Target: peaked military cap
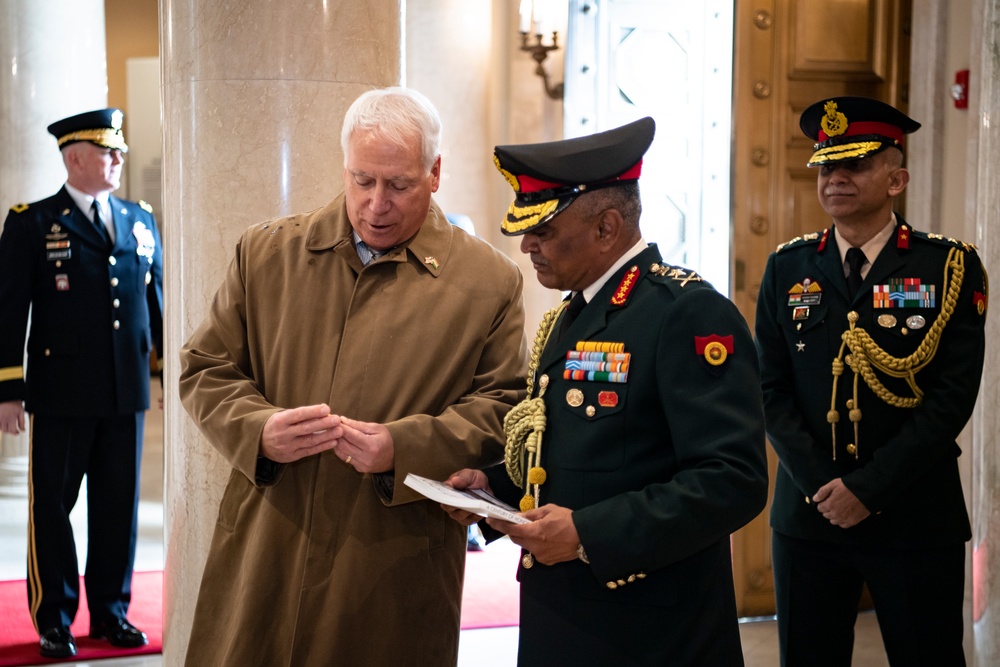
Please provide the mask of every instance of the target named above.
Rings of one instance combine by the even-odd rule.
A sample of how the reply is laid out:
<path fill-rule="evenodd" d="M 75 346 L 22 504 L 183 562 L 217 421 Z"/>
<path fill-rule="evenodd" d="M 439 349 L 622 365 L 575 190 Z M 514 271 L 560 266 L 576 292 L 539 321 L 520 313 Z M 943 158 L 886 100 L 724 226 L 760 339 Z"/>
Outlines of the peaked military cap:
<path fill-rule="evenodd" d="M 108 108 L 78 114 L 53 123 L 47 127 L 49 133 L 56 137 L 60 149 L 71 143 L 81 141 L 88 141 L 100 146 L 127 152 L 128 148 L 125 142 L 122 130 L 123 113 L 120 109 Z"/>
<path fill-rule="evenodd" d="M 858 159 L 876 154 L 890 147 L 903 148 L 903 136 L 919 129 L 921 125 L 900 111 L 881 101 L 863 97 L 844 96 L 831 98 L 814 103 L 803 112 L 800 118 L 800 127 L 805 134 L 816 142 L 814 152 L 806 166 L 810 167 L 838 161 Z"/>
<path fill-rule="evenodd" d="M 544 143 L 495 146 L 494 163 L 514 189 L 515 197 L 501 226 L 502 232 L 509 236 L 520 235 L 548 222 L 570 205 L 575 198 L 589 191 L 637 180 L 640 175 L 643 156 L 651 144 L 656 128 L 652 118 L 647 117 L 617 128 L 588 136 Z"/>

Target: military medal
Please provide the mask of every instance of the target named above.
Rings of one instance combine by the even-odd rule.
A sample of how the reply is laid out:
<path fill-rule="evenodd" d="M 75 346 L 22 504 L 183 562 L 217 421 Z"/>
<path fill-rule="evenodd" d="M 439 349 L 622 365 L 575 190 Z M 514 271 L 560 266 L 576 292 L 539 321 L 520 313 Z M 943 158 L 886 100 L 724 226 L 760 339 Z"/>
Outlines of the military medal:
<path fill-rule="evenodd" d="M 877 323 L 884 328 L 891 328 L 895 326 L 897 322 L 896 317 L 890 314 L 884 313 L 879 315 L 877 319 Z"/>
<path fill-rule="evenodd" d="M 151 230 L 145 226 L 144 222 L 138 221 L 133 224 L 132 233 L 137 242 L 136 254 L 147 259 L 148 263 L 152 263 L 156 244 Z"/>
<path fill-rule="evenodd" d="M 566 397 L 567 404 L 573 407 L 578 407 L 582 405 L 584 400 L 584 396 L 582 391 L 574 387 L 567 392 Z"/>

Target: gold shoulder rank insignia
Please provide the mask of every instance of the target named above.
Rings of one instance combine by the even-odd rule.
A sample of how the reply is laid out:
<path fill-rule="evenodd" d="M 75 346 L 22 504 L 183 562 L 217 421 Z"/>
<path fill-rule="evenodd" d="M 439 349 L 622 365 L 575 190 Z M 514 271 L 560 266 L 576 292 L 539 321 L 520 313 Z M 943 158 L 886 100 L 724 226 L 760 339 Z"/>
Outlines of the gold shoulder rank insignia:
<path fill-rule="evenodd" d="M 152 206 L 145 201 L 143 200 L 139 200 L 138 203 L 141 208 L 146 211 L 152 214 L 153 210 Z"/>
<path fill-rule="evenodd" d="M 15 213 L 20 213 L 28 209 L 29 205 L 25 203 L 19 203 L 13 206 L 9 209 Z"/>
<path fill-rule="evenodd" d="M 686 286 L 688 282 L 701 282 L 702 278 L 693 271 L 688 272 L 682 268 L 669 266 L 664 264 L 654 263 L 650 268 L 650 272 L 663 277 L 669 277 L 676 281 L 681 283 L 681 287 Z"/>

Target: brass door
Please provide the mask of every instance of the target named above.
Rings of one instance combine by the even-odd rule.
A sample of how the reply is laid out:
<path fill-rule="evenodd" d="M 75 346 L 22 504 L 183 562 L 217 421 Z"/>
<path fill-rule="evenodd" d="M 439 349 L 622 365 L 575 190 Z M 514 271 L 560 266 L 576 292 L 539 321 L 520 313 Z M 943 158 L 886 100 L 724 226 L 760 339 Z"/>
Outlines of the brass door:
<path fill-rule="evenodd" d="M 739 0 L 735 13 L 732 211 L 733 215 L 733 263 L 731 296 L 752 327 L 760 281 L 768 255 L 778 244 L 801 234 L 826 228 L 830 221 L 817 203 L 815 171 L 805 167 L 813 143 L 799 130 L 798 117 L 806 107 L 821 98 L 842 95 L 863 95 L 880 99 L 906 110 L 909 65 L 911 0 Z M 733 538 L 737 602 L 741 616 L 757 616 L 775 613 L 768 519 L 769 508 Z M 772 448 L 768 448 L 771 485 L 778 464 Z"/>

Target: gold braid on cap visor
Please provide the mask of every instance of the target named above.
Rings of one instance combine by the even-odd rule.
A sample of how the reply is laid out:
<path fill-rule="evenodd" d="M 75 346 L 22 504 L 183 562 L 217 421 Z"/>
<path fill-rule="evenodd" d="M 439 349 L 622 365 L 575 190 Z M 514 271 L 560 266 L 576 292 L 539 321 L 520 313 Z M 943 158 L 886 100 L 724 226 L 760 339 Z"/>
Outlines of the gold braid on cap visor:
<path fill-rule="evenodd" d="M 57 144 L 60 148 L 68 142 L 79 141 L 88 141 L 102 146 L 127 152 L 128 148 L 120 131 L 106 128 L 80 130 L 60 137 Z"/>
<path fill-rule="evenodd" d="M 823 164 L 829 162 L 851 159 L 861 158 L 879 151 L 883 146 L 883 142 L 879 141 L 869 141 L 867 142 L 844 144 L 826 147 L 816 151 L 810 159 L 807 166 L 814 166 Z"/>
<path fill-rule="evenodd" d="M 557 209 L 560 200 L 556 198 L 533 205 L 518 206 L 516 199 L 510 206 L 506 218 L 501 225 L 504 232 L 511 233 L 516 233 L 537 225 L 539 221 Z"/>

